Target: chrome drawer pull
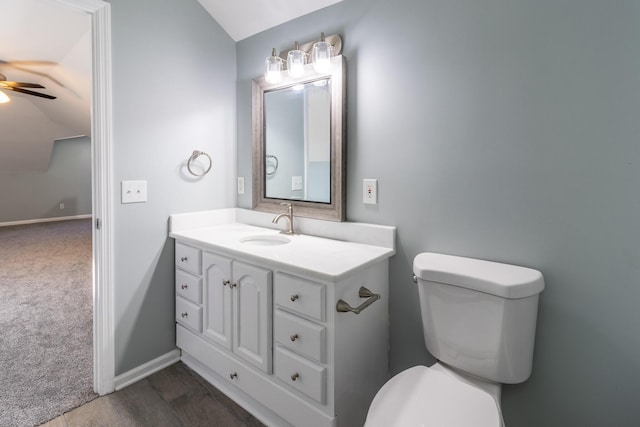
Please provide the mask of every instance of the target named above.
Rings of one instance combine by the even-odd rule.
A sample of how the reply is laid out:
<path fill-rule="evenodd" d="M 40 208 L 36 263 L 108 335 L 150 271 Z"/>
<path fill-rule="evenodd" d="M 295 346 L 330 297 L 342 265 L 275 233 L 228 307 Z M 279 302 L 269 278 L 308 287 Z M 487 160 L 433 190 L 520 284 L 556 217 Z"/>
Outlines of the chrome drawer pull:
<path fill-rule="evenodd" d="M 184 318 L 188 317 L 188 313 L 187 312 L 183 312 L 182 314 L 181 312 L 181 317 Z"/>
<path fill-rule="evenodd" d="M 294 381 L 295 381 L 301 376 L 297 373 L 293 373 L 295 374 L 291 375 L 291 380 Z"/>
<path fill-rule="evenodd" d="M 230 374 L 230 377 L 233 381 L 233 379 L 237 378 L 237 374 L 238 373 L 234 372 Z"/>
<path fill-rule="evenodd" d="M 290 336 L 290 339 L 292 342 L 297 341 L 295 340 L 299 338 L 298 334 L 294 334 Z"/>
<path fill-rule="evenodd" d="M 181 286 L 181 290 L 182 288 L 183 290 L 188 288 L 188 285 L 186 284 L 182 284 Z"/>
<path fill-rule="evenodd" d="M 290 299 L 293 303 L 294 302 L 299 299 L 299 295 L 297 294 L 292 294 L 294 295 L 291 295 Z"/>
<path fill-rule="evenodd" d="M 352 312 L 358 314 L 375 302 L 381 298 L 380 294 L 375 294 L 366 288 L 362 286 L 359 290 L 359 298 L 370 298 L 357 307 L 352 307 L 342 299 L 338 300 L 336 307 L 337 312 Z"/>

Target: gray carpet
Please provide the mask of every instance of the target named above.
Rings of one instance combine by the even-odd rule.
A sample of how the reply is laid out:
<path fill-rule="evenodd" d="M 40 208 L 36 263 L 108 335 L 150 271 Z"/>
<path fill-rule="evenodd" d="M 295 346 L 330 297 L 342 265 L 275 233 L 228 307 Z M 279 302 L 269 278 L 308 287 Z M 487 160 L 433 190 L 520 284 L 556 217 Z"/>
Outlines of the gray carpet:
<path fill-rule="evenodd" d="M 38 425 L 97 397 L 93 391 L 92 328 L 92 288 L 91 219 L 5 227 L 0 227 L 0 425 L 4 427 Z"/>

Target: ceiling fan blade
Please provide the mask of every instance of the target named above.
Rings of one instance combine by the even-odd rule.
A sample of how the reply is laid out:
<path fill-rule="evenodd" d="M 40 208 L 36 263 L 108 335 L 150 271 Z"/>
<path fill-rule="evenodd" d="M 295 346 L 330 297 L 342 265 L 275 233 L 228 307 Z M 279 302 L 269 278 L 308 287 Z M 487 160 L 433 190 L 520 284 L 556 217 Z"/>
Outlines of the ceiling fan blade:
<path fill-rule="evenodd" d="M 32 83 L 18 82 L 8 81 L 4 81 L 0 80 L 0 86 L 11 87 L 33 88 L 37 88 L 44 89 L 45 87 L 39 84 Z"/>
<path fill-rule="evenodd" d="M 0 67 L 5 66 L 10 67 L 17 70 L 36 75 L 46 78 L 50 80 L 56 84 L 61 87 L 66 87 L 61 82 L 47 74 L 47 73 L 34 70 L 27 68 L 33 66 L 33 67 L 44 66 L 42 67 L 50 66 L 54 66 L 58 65 L 58 62 L 50 61 L 36 61 L 30 60 L 8 61 L 0 59 Z M 1 81 L 6 79 L 0 79 Z"/>
<path fill-rule="evenodd" d="M 24 89 L 23 89 L 16 87 L 6 87 L 3 89 L 15 91 L 16 92 L 23 93 L 31 95 L 48 99 L 56 99 L 56 97 L 54 96 L 49 95 Z"/>
<path fill-rule="evenodd" d="M 16 64 L 30 66 L 38 66 L 57 65 L 59 62 L 44 60 L 8 60 L 10 61 L 0 59 L 0 65 L 5 65 L 12 66 Z"/>

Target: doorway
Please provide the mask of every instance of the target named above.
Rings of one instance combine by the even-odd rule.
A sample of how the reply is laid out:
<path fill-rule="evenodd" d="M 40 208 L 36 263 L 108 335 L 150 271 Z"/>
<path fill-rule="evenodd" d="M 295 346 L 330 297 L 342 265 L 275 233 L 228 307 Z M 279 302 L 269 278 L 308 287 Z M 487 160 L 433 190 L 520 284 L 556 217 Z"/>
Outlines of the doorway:
<path fill-rule="evenodd" d="M 92 65 L 91 104 L 92 117 L 91 130 L 91 156 L 92 218 L 91 222 L 93 273 L 93 388 L 99 394 L 105 394 L 114 390 L 113 284 L 111 204 L 112 193 L 111 176 L 112 117 L 111 108 L 111 31 L 110 4 L 101 0 L 45 0 L 61 7 L 88 15 L 91 23 L 91 61 Z M 17 3 L 22 0 L 12 0 Z"/>

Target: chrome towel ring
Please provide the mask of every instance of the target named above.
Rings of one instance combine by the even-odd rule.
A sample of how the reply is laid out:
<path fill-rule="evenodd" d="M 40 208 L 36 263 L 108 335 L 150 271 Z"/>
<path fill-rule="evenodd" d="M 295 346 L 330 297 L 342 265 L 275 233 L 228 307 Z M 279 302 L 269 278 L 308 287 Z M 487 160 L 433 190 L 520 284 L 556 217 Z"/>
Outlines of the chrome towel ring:
<path fill-rule="evenodd" d="M 190 173 L 195 176 L 203 176 L 207 174 L 211 169 L 212 165 L 212 160 L 210 156 L 206 153 L 202 151 L 194 150 L 193 153 L 187 162 L 187 168 Z M 191 167 L 191 163 L 197 159 L 201 155 L 205 156 L 208 160 L 209 164 L 206 170 L 200 174 L 193 171 Z"/>

